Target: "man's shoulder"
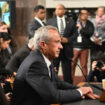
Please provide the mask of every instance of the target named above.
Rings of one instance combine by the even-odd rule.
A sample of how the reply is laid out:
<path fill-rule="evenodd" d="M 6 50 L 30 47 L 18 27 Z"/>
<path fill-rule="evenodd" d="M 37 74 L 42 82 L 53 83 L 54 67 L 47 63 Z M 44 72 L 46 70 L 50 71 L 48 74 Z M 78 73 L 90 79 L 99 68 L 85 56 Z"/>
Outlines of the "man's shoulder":
<path fill-rule="evenodd" d="M 87 24 L 92 25 L 94 24 L 89 20 L 87 20 Z"/>
<path fill-rule="evenodd" d="M 24 46 L 17 51 L 13 56 L 19 57 L 17 56 L 22 56 L 22 54 L 27 53 L 31 52 L 30 51 L 30 50 L 27 45 Z"/>
<path fill-rule="evenodd" d="M 40 51 L 36 50 L 32 51 L 31 51 L 27 58 L 29 60 L 33 61 L 37 60 L 41 60 L 42 58 L 42 53 L 41 55 Z"/>
<path fill-rule="evenodd" d="M 40 62 L 44 59 L 43 58 L 40 52 L 38 51 L 34 51 L 36 50 L 30 52 L 30 53 L 25 59 L 22 63 L 22 65 L 21 63 L 22 67 L 27 68 L 32 64 L 35 62 Z"/>
<path fill-rule="evenodd" d="M 40 24 L 35 18 L 33 21 L 29 23 L 29 26 L 32 25 Z"/>
<path fill-rule="evenodd" d="M 40 67 L 40 63 L 43 62 L 44 62 L 42 55 L 39 51 L 33 51 L 31 52 L 30 53 L 21 64 L 18 70 L 18 73 L 17 73 L 19 77 L 22 77 L 22 75 L 25 75 L 28 71 L 31 66 L 31 65 L 35 64 L 34 65 L 38 66 L 38 63 Z"/>

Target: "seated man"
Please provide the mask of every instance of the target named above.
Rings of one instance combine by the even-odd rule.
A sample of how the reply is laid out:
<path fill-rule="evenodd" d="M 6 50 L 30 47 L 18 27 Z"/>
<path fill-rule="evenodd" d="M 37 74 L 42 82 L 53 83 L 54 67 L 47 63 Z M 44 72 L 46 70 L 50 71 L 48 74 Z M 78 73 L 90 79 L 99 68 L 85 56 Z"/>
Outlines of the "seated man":
<path fill-rule="evenodd" d="M 68 83 L 60 80 L 54 71 L 53 66 L 51 63 L 53 59 L 58 57 L 60 52 L 60 49 L 62 49 L 61 41 L 61 37 L 56 28 L 52 26 L 45 26 L 40 28 L 35 32 L 34 39 L 35 50 L 31 52 L 28 56 L 22 63 L 18 70 L 17 74 L 15 78 L 13 92 L 12 100 L 10 105 L 49 105 L 55 103 L 61 103 L 75 101 L 83 99 L 87 96 L 93 99 L 96 99 L 100 97 L 96 95 L 95 95 L 90 87 L 83 87 L 79 88 Z"/>

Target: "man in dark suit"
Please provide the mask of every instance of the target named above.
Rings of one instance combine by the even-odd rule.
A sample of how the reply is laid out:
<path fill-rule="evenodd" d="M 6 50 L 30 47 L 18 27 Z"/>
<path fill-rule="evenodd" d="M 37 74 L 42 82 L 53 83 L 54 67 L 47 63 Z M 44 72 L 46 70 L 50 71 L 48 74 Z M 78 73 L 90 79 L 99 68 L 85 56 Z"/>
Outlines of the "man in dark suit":
<path fill-rule="evenodd" d="M 58 70 L 59 68 L 59 64 L 61 60 L 62 65 L 63 73 L 64 80 L 70 83 L 72 83 L 71 68 L 71 60 L 73 56 L 73 52 L 72 43 L 76 36 L 76 27 L 74 21 L 69 18 L 68 18 L 64 16 L 66 11 L 64 5 L 60 4 L 58 5 L 57 6 L 55 12 L 56 17 L 52 18 L 47 21 L 47 24 L 50 25 L 57 27 L 62 38 L 61 37 L 61 41 L 63 46 L 63 51 L 62 49 L 59 57 L 60 58 L 55 59 L 54 61 L 54 65 L 57 69 Z"/>
<path fill-rule="evenodd" d="M 46 11 L 44 7 L 41 5 L 37 5 L 34 9 L 35 14 L 35 18 L 34 19 L 28 26 L 28 32 L 29 38 L 33 37 L 34 36 L 34 32 L 39 28 L 45 25 L 46 24 L 42 21 L 44 20 L 46 15 Z"/>
<path fill-rule="evenodd" d="M 61 40 L 61 38 L 56 28 L 52 26 L 46 26 L 38 29 L 34 37 L 35 45 L 35 50 L 30 53 L 29 55 L 23 62 L 19 68 L 14 83 L 13 94 L 12 98 L 11 103 L 10 105 L 49 105 L 53 103 L 61 103 L 73 101 L 80 100 L 86 96 L 87 94 L 90 98 L 94 99 L 98 98 L 98 96 L 93 94 L 91 88 L 87 87 L 83 87 L 79 88 L 70 84 L 67 83 L 60 80 L 54 71 L 51 62 L 54 58 L 58 57 L 60 52 L 60 49 L 62 49 Z"/>
<path fill-rule="evenodd" d="M 16 52 L 11 58 L 7 64 L 5 68 L 7 70 L 13 73 L 15 74 L 13 75 L 15 75 L 19 67 L 23 61 L 29 54 L 33 49 L 34 51 L 34 41 L 33 40 L 35 39 L 31 38 L 28 43 L 29 44 L 27 44 Z"/>

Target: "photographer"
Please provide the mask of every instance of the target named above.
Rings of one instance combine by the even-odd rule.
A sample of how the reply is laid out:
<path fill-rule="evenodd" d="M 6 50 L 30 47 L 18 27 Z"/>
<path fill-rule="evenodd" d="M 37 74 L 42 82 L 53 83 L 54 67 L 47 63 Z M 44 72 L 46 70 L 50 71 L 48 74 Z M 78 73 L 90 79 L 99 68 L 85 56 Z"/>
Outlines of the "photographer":
<path fill-rule="evenodd" d="M 97 81 L 98 82 L 102 82 L 102 79 L 105 79 L 105 62 L 103 61 L 99 61 L 101 60 L 97 61 L 93 61 L 92 64 L 92 71 L 91 69 L 87 78 L 88 82 L 92 82 Z"/>

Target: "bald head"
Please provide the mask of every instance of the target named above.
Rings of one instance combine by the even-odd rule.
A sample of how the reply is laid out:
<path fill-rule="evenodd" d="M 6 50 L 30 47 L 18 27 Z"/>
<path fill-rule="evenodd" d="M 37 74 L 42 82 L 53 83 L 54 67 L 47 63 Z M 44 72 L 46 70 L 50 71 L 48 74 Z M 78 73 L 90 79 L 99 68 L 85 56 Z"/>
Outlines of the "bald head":
<path fill-rule="evenodd" d="M 59 4 L 56 6 L 56 8 L 55 12 L 56 16 L 63 17 L 66 11 L 65 7 L 63 6 L 65 5 Z"/>
<path fill-rule="evenodd" d="M 65 9 L 65 6 L 62 4 L 58 4 L 56 7 L 56 8 L 60 7 L 64 9 Z"/>

